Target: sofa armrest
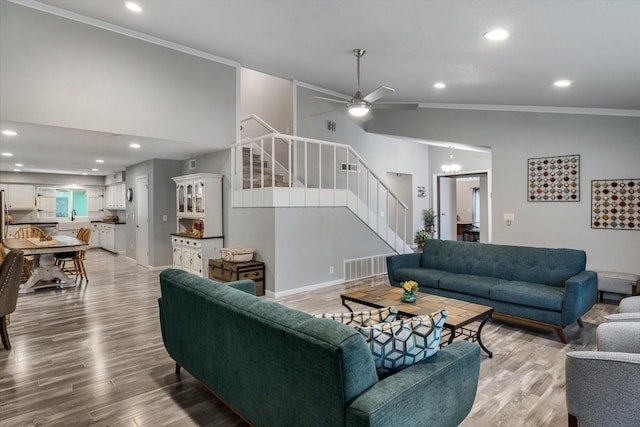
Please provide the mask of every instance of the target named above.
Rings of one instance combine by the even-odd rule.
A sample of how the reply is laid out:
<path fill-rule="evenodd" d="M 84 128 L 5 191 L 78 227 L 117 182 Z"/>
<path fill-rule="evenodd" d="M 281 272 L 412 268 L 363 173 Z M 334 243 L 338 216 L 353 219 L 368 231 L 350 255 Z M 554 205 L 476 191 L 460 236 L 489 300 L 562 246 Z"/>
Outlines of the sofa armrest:
<path fill-rule="evenodd" d="M 464 341 L 460 341 L 440 349 L 437 354 L 390 376 L 382 380 L 356 398 L 347 408 L 347 425 L 352 426 L 458 426 L 469 413 L 474 401 L 478 383 L 480 360 L 480 349 L 477 344 Z"/>
<path fill-rule="evenodd" d="M 252 295 L 256 295 L 256 286 L 254 281 L 250 280 L 240 280 L 222 284 L 239 290 Z"/>
<path fill-rule="evenodd" d="M 608 322 L 640 322 L 640 312 L 636 312 L 632 313 L 618 313 L 610 314 L 605 316 L 605 320 Z"/>
<path fill-rule="evenodd" d="M 393 286 L 399 286 L 400 282 L 395 279 L 394 275 L 394 271 L 401 268 L 419 268 L 420 266 L 421 253 L 414 253 L 410 254 L 406 254 L 390 256 L 387 257 L 387 269 L 390 282 Z"/>
<path fill-rule="evenodd" d="M 565 281 L 565 293 L 562 316 L 562 326 L 565 326 L 575 321 L 592 308 L 597 301 L 597 296 L 598 292 L 597 285 L 597 273 L 592 271 L 582 271 Z"/>
<path fill-rule="evenodd" d="M 640 296 L 632 296 L 624 298 L 620 301 L 619 306 L 620 313 L 637 313 L 640 317 Z"/>
<path fill-rule="evenodd" d="M 599 351 L 610 352 L 640 353 L 640 323 L 636 322 L 607 322 L 598 326 L 596 333 L 596 337 L 597 347 Z"/>
<path fill-rule="evenodd" d="M 565 364 L 566 386 L 566 400 L 568 413 L 578 418 L 578 425 L 603 426 L 626 426 L 637 425 L 638 421 L 637 411 L 640 400 L 637 385 L 640 381 L 640 354 L 587 351 L 567 352 Z"/>

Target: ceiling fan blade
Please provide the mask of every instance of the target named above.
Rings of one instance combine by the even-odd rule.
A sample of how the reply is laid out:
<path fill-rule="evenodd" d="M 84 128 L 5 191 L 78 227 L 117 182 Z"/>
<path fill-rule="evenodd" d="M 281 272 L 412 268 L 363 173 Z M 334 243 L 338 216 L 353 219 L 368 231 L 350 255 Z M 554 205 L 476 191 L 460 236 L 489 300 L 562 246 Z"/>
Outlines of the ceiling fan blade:
<path fill-rule="evenodd" d="M 343 108 L 337 108 L 326 111 L 325 111 L 318 113 L 310 114 L 309 117 L 314 117 L 323 115 L 331 113 L 337 111 L 342 110 L 347 108 L 345 107 L 341 107 Z"/>
<path fill-rule="evenodd" d="M 341 103 L 346 104 L 347 102 L 348 101 L 333 98 L 329 98 L 317 96 L 313 96 L 312 99 L 317 99 L 332 102 Z"/>
<path fill-rule="evenodd" d="M 396 91 L 392 88 L 384 86 L 381 86 L 376 89 L 364 97 L 362 100 L 369 103 L 372 103 L 386 95 L 390 93 L 395 92 Z"/>
<path fill-rule="evenodd" d="M 374 109 L 398 109 L 411 110 L 415 110 L 418 108 L 419 104 L 415 103 L 376 103 L 372 105 L 373 110 Z"/>

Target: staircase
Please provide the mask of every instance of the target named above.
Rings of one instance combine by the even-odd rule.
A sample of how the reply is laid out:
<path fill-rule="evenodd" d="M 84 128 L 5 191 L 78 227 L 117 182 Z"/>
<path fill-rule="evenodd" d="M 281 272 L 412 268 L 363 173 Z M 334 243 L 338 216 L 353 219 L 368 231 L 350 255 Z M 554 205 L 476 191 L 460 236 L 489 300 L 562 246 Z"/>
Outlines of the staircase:
<path fill-rule="evenodd" d="M 350 146 L 331 142 L 298 137 L 274 132 L 260 137 L 242 140 L 231 147 L 232 207 L 308 207 L 345 206 L 381 238 L 397 253 L 413 253 L 406 239 L 412 234 L 406 230 L 408 207 L 387 187 Z"/>

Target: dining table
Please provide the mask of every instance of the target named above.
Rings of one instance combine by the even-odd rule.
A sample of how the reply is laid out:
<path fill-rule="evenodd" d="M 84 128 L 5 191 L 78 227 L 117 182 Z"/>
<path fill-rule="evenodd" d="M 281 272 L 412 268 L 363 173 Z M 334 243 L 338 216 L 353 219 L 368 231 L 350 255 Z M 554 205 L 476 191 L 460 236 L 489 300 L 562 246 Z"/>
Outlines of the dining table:
<path fill-rule="evenodd" d="M 19 292 L 24 293 L 34 292 L 37 289 L 48 287 L 55 287 L 68 288 L 77 286 L 76 281 L 65 274 L 60 267 L 55 262 L 54 254 L 62 252 L 72 252 L 82 250 L 88 248 L 89 244 L 74 237 L 63 235 L 53 235 L 51 239 L 35 237 L 36 238 L 7 238 L 2 240 L 3 245 L 9 249 L 22 250 L 25 256 L 33 256 L 31 270 L 32 274 L 25 283 L 21 284 Z"/>

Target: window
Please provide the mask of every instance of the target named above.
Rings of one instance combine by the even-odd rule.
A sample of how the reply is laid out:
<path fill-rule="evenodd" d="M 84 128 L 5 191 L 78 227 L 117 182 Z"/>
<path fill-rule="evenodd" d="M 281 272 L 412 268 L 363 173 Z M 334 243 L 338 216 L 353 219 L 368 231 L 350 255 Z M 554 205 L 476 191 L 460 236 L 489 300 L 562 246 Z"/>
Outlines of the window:
<path fill-rule="evenodd" d="M 56 217 L 71 217 L 73 212 L 73 216 L 88 216 L 87 194 L 85 190 L 56 190 Z"/>

